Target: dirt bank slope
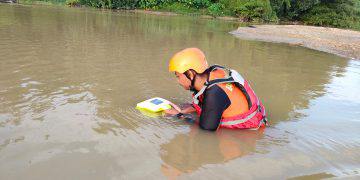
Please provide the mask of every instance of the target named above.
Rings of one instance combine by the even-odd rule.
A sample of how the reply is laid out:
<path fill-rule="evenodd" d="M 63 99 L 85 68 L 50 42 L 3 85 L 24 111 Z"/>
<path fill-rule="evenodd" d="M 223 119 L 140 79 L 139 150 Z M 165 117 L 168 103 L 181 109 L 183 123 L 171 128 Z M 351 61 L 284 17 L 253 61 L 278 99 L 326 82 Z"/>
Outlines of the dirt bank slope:
<path fill-rule="evenodd" d="M 288 43 L 292 45 L 298 45 L 313 49 L 335 54 L 345 57 L 360 59 L 360 32 L 350 30 L 346 30 L 334 28 L 318 27 L 311 26 L 293 25 L 257 25 L 259 26 L 245 27 L 239 27 L 236 31 L 229 32 L 240 38 L 244 39 L 266 41 L 271 42 L 275 42 Z"/>

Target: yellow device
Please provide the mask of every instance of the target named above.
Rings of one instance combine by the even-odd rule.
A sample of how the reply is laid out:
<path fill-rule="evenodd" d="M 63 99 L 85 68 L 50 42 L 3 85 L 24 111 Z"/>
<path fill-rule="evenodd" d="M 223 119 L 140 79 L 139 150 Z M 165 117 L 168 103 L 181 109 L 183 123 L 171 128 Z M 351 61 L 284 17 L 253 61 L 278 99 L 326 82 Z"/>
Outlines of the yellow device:
<path fill-rule="evenodd" d="M 156 113 L 156 112 L 160 112 L 171 108 L 170 102 L 162 98 L 156 97 L 144 101 L 137 104 L 136 108 L 145 110 Z"/>

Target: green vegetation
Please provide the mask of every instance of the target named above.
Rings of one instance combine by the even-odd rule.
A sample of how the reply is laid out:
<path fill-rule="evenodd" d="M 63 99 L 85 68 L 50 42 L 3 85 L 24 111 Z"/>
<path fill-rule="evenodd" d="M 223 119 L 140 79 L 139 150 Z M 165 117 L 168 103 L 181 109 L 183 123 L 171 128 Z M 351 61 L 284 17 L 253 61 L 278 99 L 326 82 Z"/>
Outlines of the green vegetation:
<path fill-rule="evenodd" d="M 197 9 L 195 8 L 189 7 L 185 4 L 177 2 L 173 3 L 169 3 L 158 6 L 152 8 L 150 9 L 161 11 L 168 11 L 177 13 L 182 14 L 192 14 L 194 15 L 199 14 L 197 15 L 202 14 L 202 10 L 201 9 Z"/>
<path fill-rule="evenodd" d="M 360 30 L 360 0 L 270 0 L 273 11 L 275 11 L 277 16 L 282 20 L 293 21 L 301 21 L 307 24 L 311 25 L 328 26 L 346 28 L 350 28 Z"/>
<path fill-rule="evenodd" d="M 37 4 L 52 5 L 64 5 L 66 4 L 66 0 L 19 0 L 16 2 L 23 4 Z"/>
<path fill-rule="evenodd" d="M 73 7 L 77 7 L 81 5 L 80 0 L 66 0 L 65 3 L 67 5 Z"/>
<path fill-rule="evenodd" d="M 344 28 L 350 28 L 360 30 L 360 0 L 335 0 L 329 3 L 321 3 L 315 6 L 309 11 L 300 18 L 307 24 L 323 26 L 332 26 Z"/>
<path fill-rule="evenodd" d="M 309 25 L 328 26 L 346 28 L 350 28 L 360 30 L 360 0 L 26 0 L 26 2 L 36 1 L 47 2 L 52 2 L 55 4 L 66 4 L 70 6 L 87 6 L 99 8 L 118 9 L 140 9 L 162 11 L 169 11 L 184 14 L 192 14 L 218 16 L 230 16 L 237 17 L 246 22 L 267 22 L 288 21 L 298 21 Z"/>

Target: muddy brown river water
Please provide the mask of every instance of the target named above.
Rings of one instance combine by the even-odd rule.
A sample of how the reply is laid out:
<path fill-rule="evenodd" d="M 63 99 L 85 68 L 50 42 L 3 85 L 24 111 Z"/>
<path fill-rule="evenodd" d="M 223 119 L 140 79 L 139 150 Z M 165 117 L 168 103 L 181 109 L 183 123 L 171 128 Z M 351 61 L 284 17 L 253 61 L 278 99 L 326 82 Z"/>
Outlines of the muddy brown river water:
<path fill-rule="evenodd" d="M 178 16 L 172 17 L 85 9 L 38 6 L 0 5 L 0 179 L 186 179 L 303 179 L 337 177 L 342 178 L 360 178 L 360 61 L 346 59 L 329 54 L 308 49 L 279 44 L 241 40 L 228 33 L 239 26 L 235 23 Z M 183 90 L 176 82 L 174 75 L 167 72 L 168 60 L 172 54 L 184 48 L 194 46 L 204 49 L 210 64 L 221 64 L 237 70 L 247 78 L 267 108 L 271 125 L 264 130 L 248 131 L 222 129 L 215 133 L 202 131 L 194 124 L 170 118 L 146 116 L 134 108 L 137 102 L 156 96 L 163 97 L 177 103 L 190 102 L 190 93 Z"/>

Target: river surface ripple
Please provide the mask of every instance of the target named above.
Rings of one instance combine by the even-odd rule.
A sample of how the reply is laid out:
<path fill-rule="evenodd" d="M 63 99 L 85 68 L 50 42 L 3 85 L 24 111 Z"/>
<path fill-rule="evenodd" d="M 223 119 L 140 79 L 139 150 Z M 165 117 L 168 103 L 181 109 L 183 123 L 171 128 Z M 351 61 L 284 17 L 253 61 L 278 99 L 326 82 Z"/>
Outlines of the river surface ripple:
<path fill-rule="evenodd" d="M 303 179 L 335 177 L 360 178 L 360 61 L 341 58 L 333 55 L 304 48 L 272 43 L 241 40 L 226 32 L 237 29 L 237 23 L 178 16 L 172 17 L 88 9 L 39 6 L 0 5 L 0 179 L 164 179 L 168 178 L 201 179 L 270 179 L 282 179 L 286 178 Z M 142 114 L 134 108 L 137 102 L 159 95 L 176 103 L 191 102 L 190 94 L 179 87 L 173 75 L 167 72 L 167 63 L 172 54 L 184 48 L 195 46 L 203 49 L 210 64 L 221 64 L 237 70 L 247 78 L 267 108 L 271 127 L 257 131 L 221 130 L 215 133 L 200 131 L 197 125 L 175 119 Z"/>

